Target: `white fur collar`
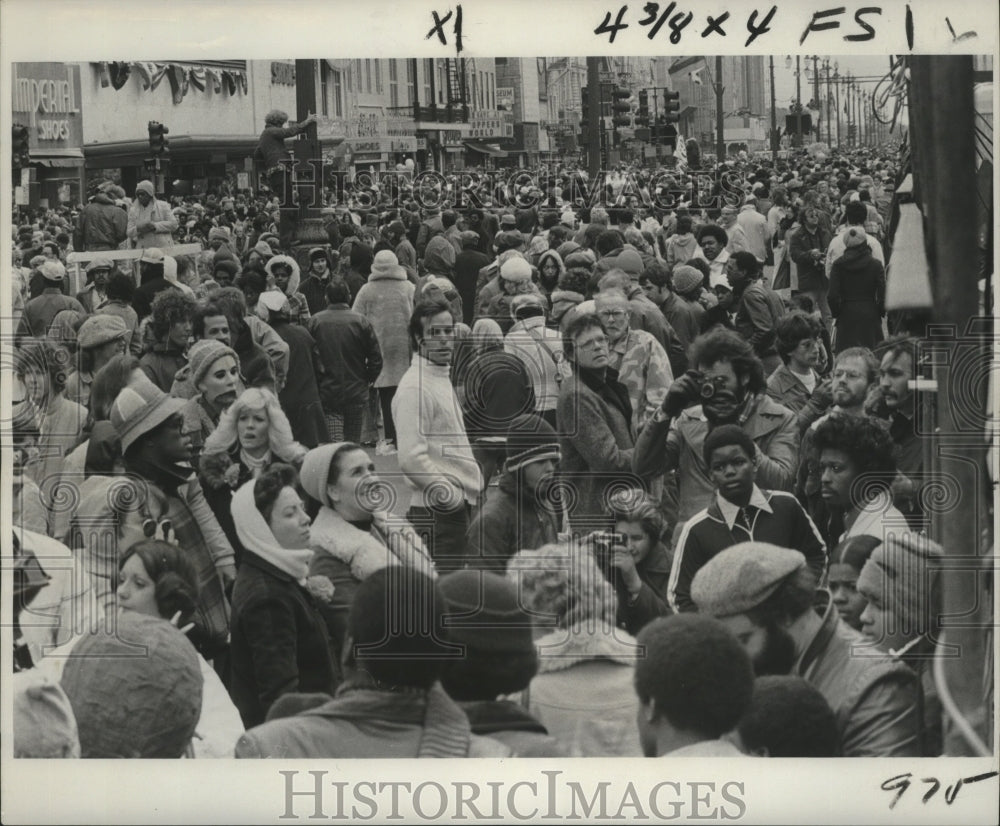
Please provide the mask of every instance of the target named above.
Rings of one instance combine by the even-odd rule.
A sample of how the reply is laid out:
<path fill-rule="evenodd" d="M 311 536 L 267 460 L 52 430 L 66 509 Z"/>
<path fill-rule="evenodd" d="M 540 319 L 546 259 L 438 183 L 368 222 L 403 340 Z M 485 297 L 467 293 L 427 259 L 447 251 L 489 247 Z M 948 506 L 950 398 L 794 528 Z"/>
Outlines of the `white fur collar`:
<path fill-rule="evenodd" d="M 593 631 L 581 626 L 575 626 L 569 629 L 557 629 L 536 641 L 540 661 L 539 674 L 563 670 L 582 662 L 605 659 L 622 665 L 635 666 L 640 656 L 641 648 L 632 636 L 620 628 L 613 628 L 613 634 L 610 626 L 599 623 Z"/>

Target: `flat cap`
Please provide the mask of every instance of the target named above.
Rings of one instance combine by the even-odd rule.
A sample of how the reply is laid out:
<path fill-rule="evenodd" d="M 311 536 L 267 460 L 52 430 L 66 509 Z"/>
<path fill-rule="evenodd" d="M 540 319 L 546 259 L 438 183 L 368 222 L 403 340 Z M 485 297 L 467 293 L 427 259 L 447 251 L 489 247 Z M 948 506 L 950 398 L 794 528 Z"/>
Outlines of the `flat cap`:
<path fill-rule="evenodd" d="M 77 343 L 80 348 L 85 350 L 100 346 L 112 341 L 123 338 L 128 334 L 129 330 L 124 320 L 117 315 L 105 314 L 97 314 L 89 317 L 84 321 L 77 333 Z"/>
<path fill-rule="evenodd" d="M 691 596 L 699 612 L 716 617 L 736 616 L 757 607 L 776 591 L 785 579 L 807 564 L 805 556 L 800 552 L 763 542 L 744 542 L 726 549 L 712 557 L 695 575 L 691 587 Z"/>

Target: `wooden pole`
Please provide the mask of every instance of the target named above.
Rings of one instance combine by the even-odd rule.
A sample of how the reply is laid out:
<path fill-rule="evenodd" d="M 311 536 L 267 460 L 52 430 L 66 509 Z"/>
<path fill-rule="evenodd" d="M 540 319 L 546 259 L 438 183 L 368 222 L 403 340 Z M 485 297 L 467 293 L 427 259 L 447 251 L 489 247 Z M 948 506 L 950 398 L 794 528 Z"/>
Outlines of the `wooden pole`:
<path fill-rule="evenodd" d="M 602 57 L 587 57 L 588 117 L 587 121 L 588 135 L 588 170 L 591 186 L 596 185 L 601 168 L 601 155 L 602 103 L 600 70 Z"/>

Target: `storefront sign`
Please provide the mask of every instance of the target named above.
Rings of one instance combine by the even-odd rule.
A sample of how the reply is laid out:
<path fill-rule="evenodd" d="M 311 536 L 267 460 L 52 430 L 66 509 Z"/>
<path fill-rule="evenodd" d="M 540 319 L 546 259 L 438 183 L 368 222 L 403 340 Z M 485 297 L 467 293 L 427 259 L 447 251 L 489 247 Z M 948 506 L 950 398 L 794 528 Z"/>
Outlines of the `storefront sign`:
<path fill-rule="evenodd" d="M 417 139 L 413 136 L 402 138 L 394 138 L 380 137 L 376 139 L 362 139 L 350 138 L 346 141 L 353 153 L 406 153 L 418 151 Z"/>
<path fill-rule="evenodd" d="M 498 117 L 493 118 L 486 118 L 476 119 L 471 122 L 471 126 L 469 134 L 470 138 L 514 138 L 514 126 L 511 121 Z"/>
<path fill-rule="evenodd" d="M 460 130 L 441 130 L 439 134 L 440 136 L 440 142 L 442 146 L 452 146 L 461 147 L 463 138 L 462 131 Z"/>
<path fill-rule="evenodd" d="M 514 100 L 515 96 L 513 87 L 496 87 L 495 94 L 497 108 L 503 110 L 512 110 L 514 105 Z"/>
<path fill-rule="evenodd" d="M 293 63 L 271 62 L 271 80 L 272 84 L 276 84 L 290 86 L 296 86 L 296 81 L 295 66 Z"/>
<path fill-rule="evenodd" d="M 79 66 L 62 63 L 13 63 L 12 68 L 12 122 L 27 125 L 29 129 L 29 148 L 43 155 L 47 149 L 79 148 L 82 144 L 82 116 L 79 108 L 80 94 L 80 79 Z"/>

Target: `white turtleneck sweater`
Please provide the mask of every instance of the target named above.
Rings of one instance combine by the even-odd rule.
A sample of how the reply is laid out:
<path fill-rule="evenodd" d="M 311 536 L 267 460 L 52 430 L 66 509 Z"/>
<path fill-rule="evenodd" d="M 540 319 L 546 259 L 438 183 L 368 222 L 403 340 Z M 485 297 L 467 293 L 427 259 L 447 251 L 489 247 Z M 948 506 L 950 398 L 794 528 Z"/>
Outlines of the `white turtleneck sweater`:
<path fill-rule="evenodd" d="M 450 379 L 450 367 L 437 365 L 418 355 L 414 355 L 410 366 L 401 379 L 392 403 L 392 414 L 397 433 L 398 457 L 400 468 L 412 489 L 411 506 L 430 507 L 431 503 L 442 505 L 442 481 L 452 485 L 455 507 L 463 499 L 471 504 L 476 502 L 482 486 L 481 473 L 468 440 L 459 404 Z"/>

